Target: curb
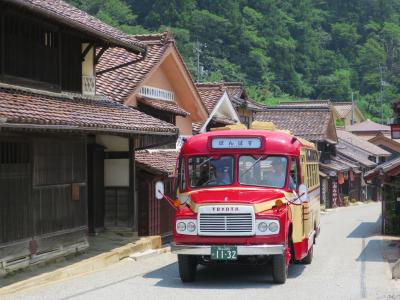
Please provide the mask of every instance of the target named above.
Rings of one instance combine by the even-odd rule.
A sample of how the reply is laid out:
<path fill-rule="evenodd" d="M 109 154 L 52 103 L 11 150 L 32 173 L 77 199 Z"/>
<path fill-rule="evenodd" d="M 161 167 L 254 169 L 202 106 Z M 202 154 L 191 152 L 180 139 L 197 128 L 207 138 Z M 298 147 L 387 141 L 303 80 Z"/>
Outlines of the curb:
<path fill-rule="evenodd" d="M 163 248 L 157 249 L 145 250 L 147 251 L 131 254 L 129 257 L 129 259 L 131 259 L 135 261 L 140 261 L 162 254 L 171 252 L 171 250 L 170 246 L 168 246 Z"/>
<path fill-rule="evenodd" d="M 0 295 L 12 294 L 19 291 L 57 282 L 66 279 L 98 271 L 121 260 L 126 258 L 135 253 L 144 253 L 151 250 L 158 249 L 155 252 L 163 250 L 161 247 L 161 236 L 152 236 L 143 238 L 134 243 L 130 243 L 124 246 L 116 248 L 110 251 L 81 261 L 65 267 L 24 280 L 2 288 L 0 288 Z"/>
<path fill-rule="evenodd" d="M 356 202 L 351 204 L 347 206 L 341 206 L 333 208 L 325 208 L 325 209 L 324 213 L 321 209 L 321 213 L 324 214 L 331 212 L 334 212 L 339 211 L 343 209 L 354 207 L 361 206 L 363 206 L 376 203 L 381 203 L 379 202 Z"/>

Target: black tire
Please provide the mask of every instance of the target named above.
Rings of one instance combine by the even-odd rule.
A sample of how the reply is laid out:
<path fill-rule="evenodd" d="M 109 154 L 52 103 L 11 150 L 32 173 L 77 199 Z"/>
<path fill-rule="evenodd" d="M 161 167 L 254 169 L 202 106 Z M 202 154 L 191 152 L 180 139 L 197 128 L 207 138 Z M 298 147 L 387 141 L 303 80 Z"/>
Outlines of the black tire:
<path fill-rule="evenodd" d="M 274 283 L 280 284 L 284 284 L 286 282 L 288 269 L 286 265 L 285 259 L 285 255 L 281 254 L 283 255 L 274 255 L 272 259 L 272 274 Z"/>
<path fill-rule="evenodd" d="M 311 246 L 311 247 L 308 251 L 307 256 L 303 258 L 301 262 L 304 264 L 308 265 L 312 263 L 313 255 L 313 246 Z"/>
<path fill-rule="evenodd" d="M 178 255 L 178 260 L 180 279 L 181 277 L 182 282 L 192 282 L 194 281 L 196 276 L 197 262 L 197 258 L 196 256 L 188 255 Z"/>

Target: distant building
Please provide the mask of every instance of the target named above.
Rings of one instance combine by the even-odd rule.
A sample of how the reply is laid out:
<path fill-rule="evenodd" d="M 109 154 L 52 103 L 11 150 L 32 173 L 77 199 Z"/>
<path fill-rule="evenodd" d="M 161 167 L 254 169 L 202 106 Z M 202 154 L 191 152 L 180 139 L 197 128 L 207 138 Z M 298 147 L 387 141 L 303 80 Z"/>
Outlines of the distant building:
<path fill-rule="evenodd" d="M 336 126 L 347 126 L 365 121 L 366 118 L 364 116 L 361 111 L 355 103 L 353 106 L 352 102 L 332 102 L 333 109 L 333 113 Z"/>
<path fill-rule="evenodd" d="M 396 158 L 380 165 L 365 174 L 365 180 L 369 181 L 382 189 L 382 234 L 392 234 L 400 235 L 400 170 L 400 158 Z"/>
<path fill-rule="evenodd" d="M 396 139 L 391 139 L 391 137 L 382 133 L 378 133 L 376 136 L 368 140 L 369 142 L 374 144 L 387 151 L 391 153 L 391 156 L 386 158 L 386 161 L 388 161 L 396 158 L 400 156 L 400 140 Z"/>
<path fill-rule="evenodd" d="M 374 137 L 378 134 L 381 133 L 386 136 L 390 137 L 391 131 L 390 126 L 380 124 L 367 119 L 367 120 L 353 125 L 349 125 L 345 126 L 345 130 L 354 134 L 366 140 L 369 140 Z"/>

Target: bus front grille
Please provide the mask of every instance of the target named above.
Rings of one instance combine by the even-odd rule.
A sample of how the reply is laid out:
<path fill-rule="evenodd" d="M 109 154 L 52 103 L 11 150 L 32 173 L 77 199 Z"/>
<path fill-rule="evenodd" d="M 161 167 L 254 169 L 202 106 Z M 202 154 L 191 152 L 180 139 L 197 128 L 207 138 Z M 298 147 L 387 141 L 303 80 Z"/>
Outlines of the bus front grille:
<path fill-rule="evenodd" d="M 254 234 L 254 218 L 253 214 L 249 213 L 227 214 L 215 214 L 199 213 L 199 235 L 220 236 L 249 236 Z"/>

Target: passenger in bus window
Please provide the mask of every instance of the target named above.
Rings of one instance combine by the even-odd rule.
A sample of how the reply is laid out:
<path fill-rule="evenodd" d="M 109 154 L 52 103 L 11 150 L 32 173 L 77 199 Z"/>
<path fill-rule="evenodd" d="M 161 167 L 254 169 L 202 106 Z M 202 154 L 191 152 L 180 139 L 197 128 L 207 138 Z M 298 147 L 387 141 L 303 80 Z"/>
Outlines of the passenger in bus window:
<path fill-rule="evenodd" d="M 286 167 L 286 159 L 278 157 L 274 157 L 271 162 L 273 170 L 273 173 L 269 176 L 268 181 L 268 185 L 272 187 L 279 187 L 279 188 L 283 187 L 285 183 Z"/>
<path fill-rule="evenodd" d="M 298 169 L 298 165 L 297 164 L 296 158 L 292 157 L 290 173 L 289 180 L 289 189 L 293 190 L 297 190 Z"/>

